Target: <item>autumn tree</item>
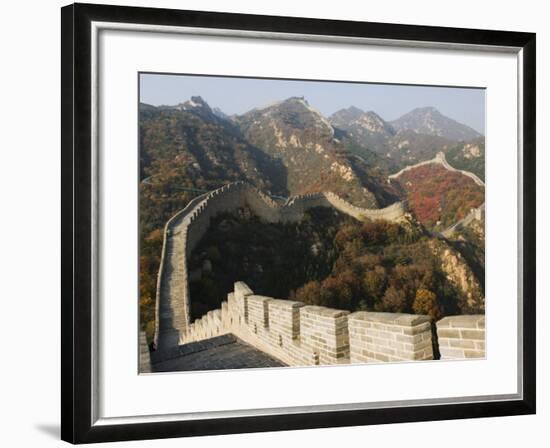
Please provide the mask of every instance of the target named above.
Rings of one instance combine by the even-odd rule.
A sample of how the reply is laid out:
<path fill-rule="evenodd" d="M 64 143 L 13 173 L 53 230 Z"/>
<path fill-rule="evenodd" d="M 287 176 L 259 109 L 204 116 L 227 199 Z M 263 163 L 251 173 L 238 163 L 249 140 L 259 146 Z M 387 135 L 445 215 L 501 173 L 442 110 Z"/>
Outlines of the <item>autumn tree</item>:
<path fill-rule="evenodd" d="M 367 271 L 364 276 L 362 284 L 364 293 L 366 297 L 364 299 L 368 305 L 373 306 L 375 303 L 380 301 L 384 293 L 387 283 L 387 276 L 386 269 L 382 266 L 376 266 L 375 268 Z"/>
<path fill-rule="evenodd" d="M 406 311 L 407 307 L 407 297 L 406 292 L 402 289 L 398 289 L 394 286 L 390 286 L 386 290 L 381 302 L 377 307 L 380 311 L 391 312 L 402 312 Z"/>
<path fill-rule="evenodd" d="M 438 320 L 442 316 L 441 308 L 437 299 L 436 294 L 429 290 L 423 288 L 419 288 L 416 293 L 415 299 L 413 303 L 413 309 L 416 314 L 424 314 L 429 316 L 432 321 Z"/>
<path fill-rule="evenodd" d="M 320 282 L 316 281 L 310 281 L 298 289 L 295 294 L 295 299 L 309 305 L 320 305 L 320 294 L 321 286 Z"/>

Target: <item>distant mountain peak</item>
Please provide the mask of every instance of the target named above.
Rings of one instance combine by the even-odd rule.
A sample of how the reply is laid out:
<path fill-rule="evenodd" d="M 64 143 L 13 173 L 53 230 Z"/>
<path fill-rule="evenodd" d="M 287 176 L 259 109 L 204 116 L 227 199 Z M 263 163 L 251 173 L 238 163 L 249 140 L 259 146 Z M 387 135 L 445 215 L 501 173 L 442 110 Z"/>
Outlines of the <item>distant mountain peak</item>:
<path fill-rule="evenodd" d="M 369 116 L 374 117 L 382 121 L 384 121 L 379 114 L 378 114 L 374 111 L 373 110 L 369 110 L 369 111 L 364 112 L 364 116 L 365 115 Z"/>
<path fill-rule="evenodd" d="M 281 100 L 274 101 L 263 105 L 263 106 L 256 107 L 246 113 L 261 112 L 268 111 L 272 109 L 286 106 L 300 104 L 308 107 L 309 103 L 305 99 L 303 96 L 294 96 Z"/>
<path fill-rule="evenodd" d="M 278 109 L 289 108 L 296 108 L 300 109 L 301 108 L 323 120 L 326 120 L 322 114 L 312 107 L 306 99 L 302 96 L 293 96 L 286 99 L 276 103 L 275 103 L 270 106 Z"/>
<path fill-rule="evenodd" d="M 461 141 L 467 141 L 481 137 L 480 133 L 468 126 L 461 123 L 442 114 L 439 110 L 432 106 L 427 106 L 414 109 L 397 119 L 391 122 L 391 124 L 397 132 L 408 130 L 414 131 L 419 134 L 424 134 L 442 137 L 452 140 Z"/>
<path fill-rule="evenodd" d="M 379 134 L 388 136 L 393 134 L 393 128 L 375 112 L 371 110 L 366 112 L 355 106 L 351 106 L 345 109 L 342 109 L 334 113 L 330 118 L 330 122 L 334 125 L 342 129 L 352 132 L 361 133 L 366 132 L 372 134 Z"/>
<path fill-rule="evenodd" d="M 369 131 L 375 133 L 382 133 L 387 134 L 391 133 L 393 129 L 376 113 L 373 111 L 367 111 L 360 116 L 356 121 L 359 125 L 363 127 Z"/>
<path fill-rule="evenodd" d="M 216 108 L 212 109 L 208 103 L 200 96 L 191 96 L 190 99 L 175 106 L 175 109 L 185 112 L 188 112 L 210 123 L 219 123 L 223 121 L 229 120 L 231 119 Z"/>
<path fill-rule="evenodd" d="M 191 98 L 183 103 L 180 104 L 178 108 L 181 110 L 188 110 L 194 108 L 204 108 L 210 111 L 210 107 L 206 101 L 200 96 L 191 96 Z"/>
<path fill-rule="evenodd" d="M 310 128 L 314 128 L 323 129 L 332 138 L 334 134 L 334 130 L 332 126 L 322 114 L 310 105 L 308 101 L 302 96 L 293 96 L 283 100 L 274 102 L 259 108 L 256 108 L 240 116 L 246 121 L 248 117 L 256 116 L 256 120 L 260 119 L 271 119 L 282 122 L 287 126 L 296 127 L 301 129 Z"/>
<path fill-rule="evenodd" d="M 353 105 L 341 110 L 354 114 L 363 114 L 364 112 L 365 111 Z"/>
<path fill-rule="evenodd" d="M 348 106 L 350 107 L 340 109 L 332 114 L 329 118 L 332 121 L 341 121 L 345 120 L 349 122 L 356 119 L 360 116 L 365 113 L 363 110 L 355 106 Z"/>
<path fill-rule="evenodd" d="M 430 120 L 442 118 L 451 120 L 450 118 L 446 117 L 436 108 L 432 106 L 426 106 L 422 107 L 418 107 L 405 114 L 396 120 L 394 121 L 396 122 L 404 118 L 410 119 L 414 119 L 419 120 L 419 119 Z"/>
<path fill-rule="evenodd" d="M 418 107 L 412 110 L 411 112 L 424 113 L 436 113 L 441 114 L 439 110 L 436 108 L 432 106 L 421 106 L 423 107 Z"/>
<path fill-rule="evenodd" d="M 304 96 L 292 96 L 283 101 L 283 102 L 287 101 L 292 102 L 302 102 L 306 104 L 308 104 L 308 103 Z"/>

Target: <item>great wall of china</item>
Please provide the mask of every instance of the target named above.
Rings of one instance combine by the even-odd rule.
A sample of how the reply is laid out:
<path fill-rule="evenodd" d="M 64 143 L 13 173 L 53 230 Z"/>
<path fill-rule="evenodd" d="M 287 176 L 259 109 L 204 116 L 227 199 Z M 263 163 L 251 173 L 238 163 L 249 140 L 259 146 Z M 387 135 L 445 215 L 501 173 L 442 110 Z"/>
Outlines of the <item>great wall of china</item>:
<path fill-rule="evenodd" d="M 210 219 L 220 213 L 236 210 L 246 205 L 257 216 L 269 222 L 295 222 L 302 219 L 306 211 L 314 207 L 331 207 L 357 219 L 365 218 L 395 220 L 401 218 L 405 212 L 403 204 L 398 202 L 382 209 L 365 209 L 354 206 L 332 192 L 310 194 L 292 198 L 281 205 L 251 185 L 243 182 L 235 182 L 195 198 L 182 210 L 175 214 L 165 225 L 163 245 L 157 283 L 155 331 L 155 346 L 160 349 L 179 344 L 180 336 L 185 334 L 190 321 L 187 259 L 209 227 Z"/>
<path fill-rule="evenodd" d="M 452 172 L 456 172 L 468 177 L 474 181 L 479 186 L 485 188 L 485 183 L 478 176 L 471 172 L 454 168 L 447 162 L 445 154 L 442 152 L 438 152 L 434 158 L 427 161 L 420 162 L 416 164 L 408 166 L 393 174 L 388 176 L 388 182 L 391 182 L 392 179 L 396 179 L 405 172 L 418 167 L 430 164 L 438 164 L 442 166 L 446 169 Z M 446 238 L 451 237 L 454 232 L 458 227 L 467 225 L 475 220 L 481 220 L 483 215 L 485 212 L 485 202 L 478 207 L 472 210 L 462 219 L 451 226 L 440 232 L 438 234 Z"/>
<path fill-rule="evenodd" d="M 353 312 L 318 306 L 309 306 L 300 302 L 257 295 L 243 282 L 236 282 L 233 290 L 222 304 L 220 309 L 213 310 L 191 324 L 181 340 L 182 344 L 203 340 L 230 333 L 238 337 L 247 343 L 291 366 L 325 365 L 372 362 L 392 362 L 434 359 L 434 345 L 436 345 L 442 359 L 458 359 L 481 358 L 485 357 L 485 317 L 481 315 L 466 315 L 445 317 L 436 323 L 437 341 L 433 340 L 432 327 L 428 316 L 397 313 Z"/>
<path fill-rule="evenodd" d="M 388 176 L 389 181 L 398 177 L 403 174 L 403 173 L 418 167 L 430 164 L 437 164 L 441 165 L 446 169 L 453 172 L 457 172 L 462 174 L 470 178 L 478 185 L 484 187 L 485 185 L 484 183 L 478 176 L 471 172 L 454 168 L 447 162 L 446 157 L 444 152 L 438 152 L 434 158 L 427 161 L 420 162 L 414 165 L 410 165 L 393 174 Z"/>
<path fill-rule="evenodd" d="M 480 221 L 485 213 L 485 202 L 478 207 L 470 211 L 465 217 L 446 229 L 439 233 L 444 237 L 447 238 L 451 237 L 455 230 L 461 226 L 466 226 L 475 220 Z"/>
<path fill-rule="evenodd" d="M 358 208 L 331 192 L 310 194 L 291 198 L 281 205 L 254 187 L 244 182 L 236 182 L 194 198 L 185 208 L 174 215 L 165 225 L 163 246 L 157 282 L 156 311 L 154 343 L 158 352 L 189 343 L 231 333 L 249 344 L 289 365 L 300 366 L 309 365 L 434 359 L 434 347 L 443 359 L 481 358 L 485 356 L 485 320 L 483 315 L 453 316 L 444 318 L 435 324 L 437 338 L 433 339 L 432 327 L 427 316 L 392 313 L 354 312 L 307 305 L 300 302 L 255 295 L 243 282 L 237 282 L 220 309 L 214 310 L 191 323 L 187 260 L 208 229 L 211 217 L 248 206 L 255 215 L 268 222 L 295 222 L 302 219 L 306 211 L 314 207 L 330 207 L 355 218 L 385 219 L 394 221 L 403 217 L 406 211 L 404 204 L 399 202 L 382 209 L 374 210 Z M 432 163 L 439 163 L 449 170 L 463 173 L 480 185 L 485 184 L 474 174 L 455 169 L 448 164 L 443 153 L 439 153 L 434 159 L 408 167 L 391 176 L 389 180 L 414 167 Z M 484 208 L 483 204 L 446 231 L 448 237 L 457 226 L 479 218 Z"/>

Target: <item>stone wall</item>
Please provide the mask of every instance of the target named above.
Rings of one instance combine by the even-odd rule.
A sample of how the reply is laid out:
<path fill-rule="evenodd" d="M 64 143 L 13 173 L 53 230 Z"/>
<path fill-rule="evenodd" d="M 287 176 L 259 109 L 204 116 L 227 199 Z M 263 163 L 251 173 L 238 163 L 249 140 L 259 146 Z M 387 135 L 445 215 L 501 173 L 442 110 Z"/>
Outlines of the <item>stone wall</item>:
<path fill-rule="evenodd" d="M 433 159 L 408 166 L 393 174 L 388 177 L 388 181 L 398 178 L 403 173 L 418 167 L 430 164 L 439 164 L 449 171 L 457 172 L 472 179 L 478 186 L 485 187 L 484 181 L 481 180 L 478 176 L 471 172 L 454 168 L 447 162 L 445 153 L 439 151 Z M 461 226 L 466 226 L 474 220 L 481 220 L 485 211 L 485 202 L 478 207 L 472 210 L 462 219 L 439 233 L 434 233 L 434 235 L 439 235 L 447 238 L 451 237 L 456 229 Z"/>
<path fill-rule="evenodd" d="M 351 362 L 380 362 L 433 359 L 431 324 L 427 316 L 395 313 L 357 312 L 350 316 L 349 325 L 351 352 Z"/>
<path fill-rule="evenodd" d="M 244 282 L 237 282 L 220 309 L 208 313 L 188 326 L 186 331 L 180 338 L 180 345 L 230 333 L 290 366 L 328 365 L 354 363 L 413 361 L 434 359 L 432 333 L 432 328 L 427 316 L 397 313 L 351 312 L 318 306 L 308 306 L 300 302 L 256 295 Z M 455 316 L 445 318 L 438 322 L 439 349 L 444 359 L 459 359 L 484 356 L 484 316 Z"/>
<path fill-rule="evenodd" d="M 155 329 L 154 342 L 156 347 L 165 347 L 177 345 L 179 338 L 180 329 L 187 325 L 189 313 L 188 286 L 186 263 L 188 225 L 190 221 L 190 216 L 197 205 L 203 201 L 206 195 L 202 195 L 189 202 L 187 206 L 168 220 L 165 226 L 163 236 L 163 245 L 157 280 L 155 311 Z"/>
<path fill-rule="evenodd" d="M 394 179 L 398 177 L 405 172 L 418 167 L 429 164 L 440 164 L 446 169 L 453 172 L 457 172 L 462 174 L 470 178 L 478 185 L 484 187 L 485 185 L 484 183 L 478 176 L 471 172 L 454 168 L 447 162 L 446 158 L 445 153 L 439 151 L 433 159 L 426 161 L 420 162 L 416 164 L 408 166 L 402 169 L 398 172 L 388 176 L 389 180 Z"/>
<path fill-rule="evenodd" d="M 485 357 L 485 315 L 464 315 L 462 316 L 453 316 L 444 318 L 436 323 L 439 349 L 441 355 L 441 359 L 454 359 L 481 358 Z"/>
<path fill-rule="evenodd" d="M 146 335 L 144 331 L 140 331 L 140 337 L 139 368 L 139 373 L 151 373 L 151 358 L 149 348 L 147 344 Z"/>
<path fill-rule="evenodd" d="M 318 306 L 305 306 L 300 309 L 300 341 L 305 351 L 313 353 L 314 364 L 336 364 L 341 361 L 345 361 L 349 362 L 349 350 L 350 344 L 348 328 L 348 319 L 349 311 L 345 311 Z"/>
<path fill-rule="evenodd" d="M 363 218 L 397 220 L 405 214 L 405 207 L 401 202 L 382 209 L 373 210 L 356 207 L 332 193 L 317 193 L 290 198 L 282 206 L 254 187 L 244 182 L 235 182 L 193 199 L 185 208 L 174 215 L 165 225 L 163 246 L 157 283 L 155 332 L 154 341 L 158 350 L 177 345 L 181 334 L 185 333 L 190 319 L 190 301 L 188 283 L 187 259 L 208 230 L 210 219 L 220 213 L 232 211 L 247 205 L 255 215 L 268 222 L 294 222 L 302 220 L 306 211 L 314 207 L 332 207 L 357 219 Z"/>
<path fill-rule="evenodd" d="M 470 210 L 470 211 L 465 217 L 443 231 L 440 234 L 446 238 L 450 238 L 457 229 L 461 227 L 465 227 L 475 220 L 480 221 L 483 219 L 485 212 L 485 202 L 478 207 Z"/>
<path fill-rule="evenodd" d="M 220 309 L 210 312 L 190 325 L 190 302 L 188 280 L 187 260 L 208 229 L 211 218 L 220 213 L 235 210 L 246 205 L 258 216 L 269 222 L 292 222 L 301 220 L 306 211 L 314 207 L 331 207 L 358 219 L 364 218 L 398 220 L 406 211 L 401 202 L 379 210 L 362 209 L 351 204 L 332 193 L 319 193 L 295 197 L 280 205 L 249 184 L 237 182 L 197 197 L 168 221 L 165 226 L 163 247 L 157 282 L 155 340 L 156 349 L 165 349 L 194 340 L 200 340 L 231 332 L 254 345 L 266 348 L 267 352 L 287 363 L 304 365 L 323 363 L 390 361 L 432 358 L 431 346 L 428 342 L 428 324 L 421 317 L 380 313 L 354 313 L 350 315 L 341 310 L 330 310 L 320 307 L 305 307 L 302 303 L 257 296 L 244 284 L 237 283 L 234 291 Z M 462 358 L 481 354 L 482 343 L 460 337 L 464 340 Z M 446 347 L 454 349 L 458 342 L 443 336 L 443 352 L 453 357 L 459 351 L 447 351 Z"/>

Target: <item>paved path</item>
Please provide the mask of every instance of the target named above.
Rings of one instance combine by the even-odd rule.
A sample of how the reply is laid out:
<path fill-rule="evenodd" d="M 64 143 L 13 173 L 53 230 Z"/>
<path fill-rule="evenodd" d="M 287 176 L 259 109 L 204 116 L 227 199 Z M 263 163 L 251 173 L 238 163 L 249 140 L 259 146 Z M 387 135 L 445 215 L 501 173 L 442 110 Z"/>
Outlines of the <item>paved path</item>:
<path fill-rule="evenodd" d="M 182 345 L 172 348 L 161 354 L 152 353 L 152 372 L 157 372 L 236 369 L 249 368 L 281 367 L 285 365 L 274 358 L 251 346 L 231 334 L 227 334 L 197 342 Z"/>
<path fill-rule="evenodd" d="M 160 287 L 159 314 L 160 320 L 158 342 L 158 347 L 163 347 L 178 344 L 179 336 L 179 332 L 176 328 L 184 328 L 188 319 L 186 305 L 181 299 L 185 286 L 186 279 L 185 264 L 185 242 L 183 230 L 188 223 L 187 215 L 183 215 L 176 220 L 171 230 L 172 234 L 166 239 L 166 244 L 163 263 L 164 263 L 165 274 L 160 282 Z"/>

